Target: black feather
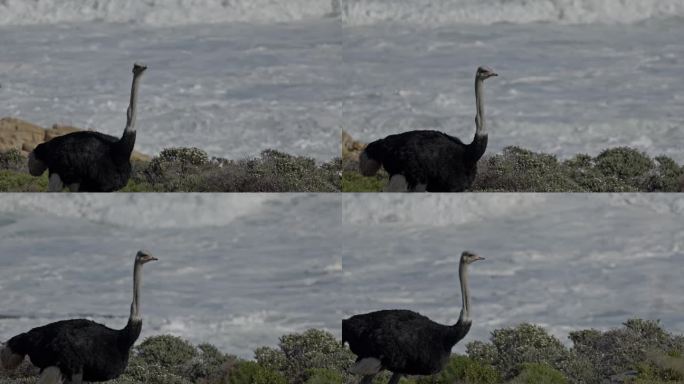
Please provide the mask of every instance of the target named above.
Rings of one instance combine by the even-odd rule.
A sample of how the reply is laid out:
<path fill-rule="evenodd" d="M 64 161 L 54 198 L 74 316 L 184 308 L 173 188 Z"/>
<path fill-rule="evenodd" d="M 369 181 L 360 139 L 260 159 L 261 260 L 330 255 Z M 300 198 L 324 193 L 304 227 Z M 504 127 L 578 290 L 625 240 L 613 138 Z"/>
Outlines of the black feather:
<path fill-rule="evenodd" d="M 121 139 L 97 132 L 83 131 L 56 137 L 49 141 L 38 145 L 34 150 L 35 157 L 46 165 L 50 174 L 57 173 L 65 185 L 79 183 L 79 191 L 90 192 L 108 192 L 118 190 L 126 186 L 130 177 L 132 168 L 130 159 L 136 136 L 136 132 L 126 133 Z"/>
<path fill-rule="evenodd" d="M 421 184 L 426 185 L 426 190 L 432 192 L 456 192 L 463 191 L 471 187 L 477 172 L 477 162 L 481 157 L 486 149 L 487 141 L 487 135 L 476 135 L 472 143 L 466 145 L 459 139 L 438 131 L 418 130 L 389 136 L 371 143 L 365 148 L 364 152 L 369 158 L 379 162 L 391 176 L 399 174 L 405 177 L 410 190 Z"/>
<path fill-rule="evenodd" d="M 448 360 L 453 346 L 467 334 L 471 325 L 470 321 L 460 322 L 453 326 L 439 324 L 420 314 L 409 310 L 384 310 L 350 317 L 342 321 L 342 339 L 349 344 L 351 351 L 358 356 L 358 360 L 370 357 L 376 358 L 380 360 L 384 368 L 392 372 L 410 375 L 428 375 L 440 372 Z"/>
<path fill-rule="evenodd" d="M 33 365 L 43 369 L 52 366 L 58 367 L 65 379 L 70 380 L 72 375 L 82 373 L 84 381 L 95 382 L 111 380 L 121 375 L 124 371 L 128 363 L 130 349 L 141 333 L 142 322 L 138 321 L 134 322 L 130 321 L 123 330 L 115 330 L 89 320 L 81 319 L 60 321 L 36 328 L 11 338 L 6 344 L 14 353 L 29 356 Z"/>

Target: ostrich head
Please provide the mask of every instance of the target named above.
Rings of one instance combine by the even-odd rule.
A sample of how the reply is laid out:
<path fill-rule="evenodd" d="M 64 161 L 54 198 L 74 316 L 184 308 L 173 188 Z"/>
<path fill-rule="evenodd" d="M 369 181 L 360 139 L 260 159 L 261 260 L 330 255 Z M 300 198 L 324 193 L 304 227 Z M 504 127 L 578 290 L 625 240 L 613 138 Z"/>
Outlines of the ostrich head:
<path fill-rule="evenodd" d="M 151 261 L 155 261 L 159 259 L 151 255 L 148 251 L 144 250 L 140 250 L 136 255 L 136 264 L 141 265 L 143 265 Z"/>
<path fill-rule="evenodd" d="M 142 64 L 136 63 L 134 63 L 134 66 L 132 71 L 134 75 L 134 76 L 138 77 L 138 76 L 142 75 L 147 68 L 147 66 Z"/>
<path fill-rule="evenodd" d="M 477 79 L 481 80 L 485 80 L 491 77 L 499 76 L 498 75 L 498 74 L 494 72 L 491 68 L 482 66 L 478 68 L 476 73 Z"/>
<path fill-rule="evenodd" d="M 470 264 L 476 261 L 480 260 L 484 260 L 486 258 L 477 255 L 469 251 L 464 251 L 461 256 L 461 262 L 465 264 Z"/>

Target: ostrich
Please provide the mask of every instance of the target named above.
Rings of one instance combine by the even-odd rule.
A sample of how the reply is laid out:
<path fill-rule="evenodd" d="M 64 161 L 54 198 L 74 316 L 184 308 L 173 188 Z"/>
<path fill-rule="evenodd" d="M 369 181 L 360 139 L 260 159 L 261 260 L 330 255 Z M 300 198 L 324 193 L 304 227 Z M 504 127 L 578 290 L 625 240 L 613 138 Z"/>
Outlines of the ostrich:
<path fill-rule="evenodd" d="M 342 321 L 342 343 L 347 342 L 352 352 L 358 356 L 355 364 L 350 368 L 350 372 L 364 376 L 358 384 L 370 384 L 376 374 L 385 369 L 393 373 L 388 384 L 397 384 L 402 375 L 430 375 L 441 371 L 449 359 L 452 347 L 466 335 L 471 327 L 470 310 L 470 299 L 467 282 L 467 265 L 483 258 L 465 250 L 460 257 L 459 270 L 463 306 L 457 324 L 450 326 L 439 324 L 420 314 L 409 310 L 384 310 L 353 316 Z"/>
<path fill-rule="evenodd" d="M 139 81 L 147 66 L 135 63 L 133 67 L 133 79 L 129 106 L 127 110 L 127 123 L 121 138 L 108 135 L 97 132 L 87 131 L 76 132 L 57 137 L 47 142 L 38 145 L 30 154 L 28 164 L 30 174 L 34 176 L 41 176 L 47 168 L 49 171 L 49 191 L 57 192 L 63 190 L 65 183 L 70 191 L 97 192 L 109 192 L 118 190 L 124 187 L 130 178 L 131 170 L 130 158 L 136 138 L 136 131 L 135 126 L 137 97 Z"/>
<path fill-rule="evenodd" d="M 483 81 L 498 74 L 486 67 L 478 67 L 475 79 L 476 113 L 476 132 L 473 141 L 466 145 L 459 139 L 438 131 L 426 130 L 416 130 L 388 136 L 369 144 L 360 155 L 359 170 L 365 176 L 373 176 L 382 165 L 390 175 L 390 181 L 384 191 L 405 191 L 460 192 L 471 187 L 477 171 L 477 162 L 484 153 L 488 139 L 485 123 L 483 96 Z"/>
<path fill-rule="evenodd" d="M 96 382 L 112 380 L 121 375 L 127 366 L 130 349 L 141 333 L 142 321 L 140 310 L 140 290 L 143 265 L 158 259 L 142 249 L 135 256 L 134 269 L 133 298 L 127 325 L 122 330 L 115 330 L 86 319 L 77 319 L 60 321 L 36 328 L 11 338 L 0 351 L 0 363 L 5 369 L 14 370 L 23 360 L 25 355 L 29 356 L 33 365 L 41 368 L 40 384 L 56 384 L 62 382 L 62 378 L 73 384 L 80 384 L 84 382 Z"/>

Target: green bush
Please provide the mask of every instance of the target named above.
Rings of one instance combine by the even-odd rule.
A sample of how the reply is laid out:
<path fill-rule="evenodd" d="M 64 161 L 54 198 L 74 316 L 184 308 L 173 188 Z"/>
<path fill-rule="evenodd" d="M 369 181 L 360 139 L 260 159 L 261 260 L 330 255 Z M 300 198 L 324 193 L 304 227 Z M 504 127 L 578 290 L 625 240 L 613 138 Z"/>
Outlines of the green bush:
<path fill-rule="evenodd" d="M 450 384 L 454 383 L 471 384 L 496 384 L 502 381 L 501 376 L 498 371 L 488 364 L 477 361 L 469 357 L 465 356 L 454 355 L 442 371 L 435 375 L 418 378 L 415 380 L 416 384 Z"/>
<path fill-rule="evenodd" d="M 576 182 L 569 177 L 554 155 L 538 153 L 512 146 L 504 148 L 503 153 L 487 157 L 481 160 L 478 165 L 478 174 L 473 186 L 473 190 L 500 191 L 518 191 L 555 192 L 576 191 L 581 189 Z"/>
<path fill-rule="evenodd" d="M 34 177 L 27 173 L 20 173 L 8 170 L 0 170 L 0 192 L 36 192 L 47 191 L 48 187 L 48 181 L 47 172 L 39 177 Z"/>
<path fill-rule="evenodd" d="M 579 187 L 579 191 L 596 192 L 626 192 L 639 191 L 638 187 L 629 184 L 613 175 L 604 175 L 595 165 L 594 159 L 585 154 L 580 154 L 563 162 L 564 169 L 566 170 L 567 174 Z"/>
<path fill-rule="evenodd" d="M 344 172 L 342 178 L 342 192 L 381 192 L 388 181 L 388 177 L 384 177 L 380 172 L 377 176 L 365 177 L 357 172 Z"/>
<path fill-rule="evenodd" d="M 596 166 L 604 175 L 617 177 L 618 179 L 626 181 L 630 184 L 635 185 L 641 184 L 644 177 L 655 165 L 653 161 L 645 154 L 637 150 L 626 147 L 618 147 L 605 150 L 598 155 L 595 160 Z"/>
<path fill-rule="evenodd" d="M 258 363 L 266 367 L 282 373 L 293 384 L 305 383 L 309 379 L 309 375 L 316 369 L 327 369 L 339 372 L 346 372 L 347 368 L 353 363 L 354 357 L 349 350 L 342 346 L 340 342 L 331 333 L 315 329 L 311 329 L 299 334 L 292 334 L 281 336 L 278 349 L 263 347 L 255 350 L 255 357 Z"/>
<path fill-rule="evenodd" d="M 318 368 L 310 370 L 307 374 L 308 378 L 304 384 L 343 384 L 343 377 L 341 373 L 330 369 L 325 369 Z"/>
<path fill-rule="evenodd" d="M 311 192 L 332 192 L 340 190 L 339 159 L 318 166 L 313 159 L 300 156 L 294 156 L 272 150 L 264 150 L 259 158 L 234 161 L 217 158 L 208 161 L 205 153 L 195 148 L 176 148 L 165 150 L 145 167 L 138 168 L 132 181 L 142 190 L 201 192 L 290 192 L 294 191 Z"/>
<path fill-rule="evenodd" d="M 246 361 L 238 363 L 230 373 L 228 380 L 228 384 L 287 384 L 287 380 L 277 372 L 273 371 L 254 362 Z"/>
<path fill-rule="evenodd" d="M 167 369 L 174 370 L 197 356 L 197 350 L 188 342 L 178 337 L 169 335 L 163 335 L 146 338 L 136 349 L 137 355 L 141 360 L 147 364 L 155 364 Z"/>
<path fill-rule="evenodd" d="M 28 162 L 27 158 L 23 156 L 19 150 L 13 148 L 5 152 L 0 152 L 0 170 L 7 170 L 17 172 L 28 172 L 27 162 Z"/>
<path fill-rule="evenodd" d="M 511 384 L 567 384 L 568 380 L 564 377 L 562 373 L 546 364 L 534 363 L 524 363 L 522 369 L 519 375 L 509 382 Z"/>
<path fill-rule="evenodd" d="M 649 356 L 655 351 L 674 354 L 684 352 L 684 342 L 681 337 L 676 337 L 664 331 L 657 321 L 630 319 L 625 323 L 624 327 L 603 332 L 595 330 L 586 330 L 571 332 L 569 337 L 573 342 L 573 352 L 583 356 L 592 364 L 597 377 L 607 378 L 624 372 L 638 369 L 645 370 L 644 363 L 653 368 L 648 372 L 656 372 L 657 364 Z"/>
<path fill-rule="evenodd" d="M 114 384 L 136 384 L 140 383 L 153 384 L 190 384 L 193 382 L 185 378 L 174 372 L 172 372 L 160 362 L 146 360 L 136 356 L 130 359 L 129 364 L 124 374 L 111 382 Z"/>
<path fill-rule="evenodd" d="M 571 356 L 567 348 L 557 339 L 549 334 L 540 326 L 524 323 L 515 327 L 499 329 L 492 332 L 491 346 L 487 346 L 482 343 L 470 343 L 466 346 L 469 357 L 486 364 L 490 364 L 496 368 L 504 379 L 510 379 L 521 373 L 524 363 L 545 363 L 557 369 L 562 370 L 567 367 Z"/>
<path fill-rule="evenodd" d="M 656 163 L 656 167 L 647 181 L 646 190 L 656 192 L 680 191 L 681 185 L 681 181 L 684 176 L 684 168 L 678 166 L 676 162 L 668 157 L 660 156 L 655 158 Z"/>

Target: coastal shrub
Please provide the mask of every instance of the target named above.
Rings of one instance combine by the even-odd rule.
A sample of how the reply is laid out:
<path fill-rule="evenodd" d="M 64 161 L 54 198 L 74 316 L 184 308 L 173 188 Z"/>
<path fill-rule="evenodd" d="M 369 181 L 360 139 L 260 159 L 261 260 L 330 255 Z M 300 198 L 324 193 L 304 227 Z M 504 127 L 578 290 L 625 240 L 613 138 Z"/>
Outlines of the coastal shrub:
<path fill-rule="evenodd" d="M 656 351 L 647 352 L 647 360 L 637 365 L 637 371 L 635 383 L 668 382 L 675 382 L 680 383 L 684 382 L 684 360 L 680 352 L 672 351 L 669 353 L 660 353 Z"/>
<path fill-rule="evenodd" d="M 684 176 L 684 168 L 680 167 L 673 159 L 665 156 L 659 156 L 655 158 L 656 166 L 654 170 L 646 181 L 645 189 L 650 192 L 676 192 L 680 190 L 680 185 L 681 181 Z"/>
<path fill-rule="evenodd" d="M 343 384 L 343 378 L 341 373 L 337 371 L 330 369 L 325 369 L 318 368 L 308 371 L 308 378 L 304 384 Z"/>
<path fill-rule="evenodd" d="M 137 355 L 142 361 L 148 364 L 155 364 L 170 370 L 175 370 L 198 355 L 197 350 L 188 342 L 178 337 L 169 335 L 163 335 L 146 338 L 136 349 Z"/>
<path fill-rule="evenodd" d="M 300 156 L 295 156 L 272 150 L 264 150 L 258 158 L 238 160 L 231 160 L 216 158 L 209 160 L 204 152 L 195 148 L 175 148 L 165 150 L 145 167 L 135 171 L 134 184 L 144 190 L 152 189 L 157 191 L 220 192 L 286 192 L 290 191 L 329 192 L 340 191 L 339 158 L 319 166 L 313 159 Z"/>
<path fill-rule="evenodd" d="M 490 347 L 482 343 L 469 343 L 466 347 L 468 356 L 476 360 L 493 366 L 501 375 L 505 379 L 510 379 L 520 374 L 525 363 L 544 363 L 556 369 L 562 370 L 567 367 L 571 356 L 567 348 L 556 338 L 549 334 L 540 326 L 524 323 L 514 327 L 498 329 L 492 332 Z"/>
<path fill-rule="evenodd" d="M 279 372 L 285 376 L 290 384 L 297 384 L 304 383 L 309 379 L 309 375 L 316 369 L 327 369 L 339 372 L 346 372 L 347 368 L 353 363 L 354 358 L 350 351 L 341 345 L 340 341 L 331 334 L 325 331 L 315 329 L 311 329 L 304 332 L 285 335 L 280 338 L 278 349 L 267 347 L 258 348 L 255 352 L 255 357 L 258 363 L 265 367 Z"/>
<path fill-rule="evenodd" d="M 17 172 L 28 172 L 27 162 L 27 158 L 23 156 L 19 150 L 13 148 L 4 152 L 0 152 L 0 170 L 7 170 Z"/>
<path fill-rule="evenodd" d="M 170 372 L 167 368 L 156 362 L 150 362 L 134 355 L 130 360 L 127 368 L 124 374 L 111 382 L 114 384 L 136 384 L 140 383 L 155 384 L 191 384 L 191 381 L 173 372 Z"/>
<path fill-rule="evenodd" d="M 0 377 L 0 384 L 33 384 L 37 383 L 37 376 L 35 379 L 34 377 L 28 378 L 29 377 L 22 378 L 18 378 Z"/>
<path fill-rule="evenodd" d="M 568 381 L 561 372 L 546 364 L 540 363 L 525 363 L 522 367 L 521 373 L 509 382 L 511 384 L 567 384 Z"/>
<path fill-rule="evenodd" d="M 380 192 L 387 183 L 389 179 L 389 176 L 383 168 L 380 168 L 376 175 L 366 177 L 360 174 L 359 170 L 359 163 L 357 158 L 353 157 L 344 157 L 341 159 L 342 183 L 341 187 L 343 192 Z"/>
<path fill-rule="evenodd" d="M 279 373 L 262 366 L 255 362 L 248 361 L 244 361 L 236 364 L 234 368 L 231 371 L 228 378 L 228 384 L 288 384 L 287 380 Z"/>
<path fill-rule="evenodd" d="M 598 155 L 595 159 L 596 166 L 605 176 L 614 176 L 621 180 L 625 181 L 632 185 L 638 185 L 643 183 L 643 179 L 655 165 L 652 159 L 642 152 L 628 147 L 618 147 L 605 150 Z"/>
<path fill-rule="evenodd" d="M 654 360 L 649 358 L 656 351 L 675 355 L 684 351 L 684 340 L 680 337 L 676 337 L 666 332 L 657 321 L 637 319 L 630 319 L 620 328 L 603 332 L 595 330 L 584 330 L 571 332 L 569 336 L 573 343 L 573 351 L 585 357 L 593 365 L 593 369 L 597 372 L 597 376 L 606 378 L 639 368 L 645 369 L 643 363 L 656 370 L 657 366 Z"/>
<path fill-rule="evenodd" d="M 517 191 L 524 192 L 528 191 L 541 192 L 561 192 L 579 190 L 579 186 L 568 176 L 555 156 L 547 154 L 534 152 L 518 147 L 513 146 L 504 148 L 503 153 L 485 157 L 478 164 L 478 174 L 473 185 L 473 190 L 500 191 Z"/>
<path fill-rule="evenodd" d="M 157 156 L 152 159 L 143 171 L 145 182 L 157 190 L 174 192 L 179 191 L 184 192 L 195 191 L 201 183 L 201 171 L 208 162 L 208 155 L 203 151 L 196 148 L 170 148 L 164 150 Z"/>
<path fill-rule="evenodd" d="M 228 370 L 238 362 L 237 356 L 227 355 L 219 351 L 215 346 L 208 344 L 201 344 L 197 346 L 197 352 L 191 360 L 183 364 L 182 374 L 193 382 L 204 381 L 202 382 L 216 383 L 220 382 Z"/>
<path fill-rule="evenodd" d="M 377 175 L 366 177 L 357 172 L 344 172 L 342 179 L 342 192 L 381 192 L 388 181 L 388 176 L 384 177 L 379 172 Z"/>
<path fill-rule="evenodd" d="M 585 154 L 580 154 L 563 162 L 563 166 L 567 174 L 579 187 L 579 191 L 596 192 L 630 192 L 639 190 L 637 186 L 631 185 L 620 179 L 614 175 L 604 175 L 595 165 L 594 159 L 590 156 Z"/>
<path fill-rule="evenodd" d="M 36 192 L 47 191 L 48 187 L 48 181 L 47 172 L 39 177 L 34 177 L 27 173 L 23 173 L 7 170 L 0 170 L 0 192 Z"/>
<path fill-rule="evenodd" d="M 454 355 L 440 373 L 431 376 L 421 377 L 415 380 L 415 384 L 450 384 L 454 383 L 471 384 L 496 384 L 502 381 L 501 376 L 497 370 L 491 365 L 481 362 L 466 356 Z"/>
<path fill-rule="evenodd" d="M 234 161 L 222 159 L 216 159 L 218 166 L 207 170 L 205 186 L 208 190 L 213 190 L 229 192 L 251 191 L 258 192 L 316 191 L 323 192 L 340 191 L 339 160 L 334 160 L 319 167 L 313 159 L 301 156 L 295 156 L 272 150 L 264 150 L 259 158 Z"/>

